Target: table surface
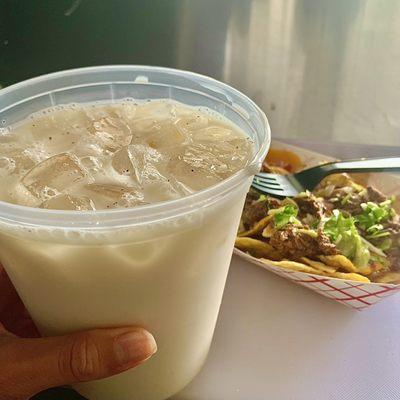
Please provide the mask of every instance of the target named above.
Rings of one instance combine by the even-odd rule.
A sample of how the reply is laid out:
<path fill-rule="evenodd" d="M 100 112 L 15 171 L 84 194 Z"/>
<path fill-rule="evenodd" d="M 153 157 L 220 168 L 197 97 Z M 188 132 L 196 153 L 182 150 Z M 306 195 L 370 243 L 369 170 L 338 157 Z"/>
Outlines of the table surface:
<path fill-rule="evenodd" d="M 179 394 L 173 400 L 312 400 L 316 399 L 335 400 L 400 400 L 400 295 L 395 295 L 362 312 L 355 311 L 286 280 L 234 256 L 232 261 L 213 343 L 206 365 L 192 383 Z M 325 144 L 312 143 L 308 148 L 339 157 L 346 152 L 346 148 Z M 35 397 L 36 400 L 75 399 L 73 392 L 56 390 Z M 357 147 L 359 153 L 351 151 L 353 157 L 364 156 L 390 155 L 390 150 L 369 147 Z"/>
<path fill-rule="evenodd" d="M 316 399 L 335 400 L 392 400 L 400 398 L 400 382 L 399 378 L 400 364 L 400 295 L 395 295 L 362 312 L 357 312 L 244 261 L 234 255 L 227 283 L 220 315 L 211 352 L 205 367 L 194 381 L 180 395 L 176 396 L 175 400 L 263 400 L 267 399 L 282 400 L 312 400 Z"/>

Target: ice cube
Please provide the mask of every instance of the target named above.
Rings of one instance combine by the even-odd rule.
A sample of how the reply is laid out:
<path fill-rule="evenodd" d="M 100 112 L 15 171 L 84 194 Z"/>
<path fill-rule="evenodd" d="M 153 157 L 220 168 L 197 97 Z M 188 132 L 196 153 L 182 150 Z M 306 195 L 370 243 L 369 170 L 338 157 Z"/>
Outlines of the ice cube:
<path fill-rule="evenodd" d="M 147 118 L 143 118 L 134 120 L 133 125 L 133 130 L 136 136 L 136 138 L 139 138 L 143 136 L 152 130 L 156 129 L 158 126 L 159 122 L 157 119 L 153 118 L 145 117 Z"/>
<path fill-rule="evenodd" d="M 157 184 L 168 181 L 167 180 L 167 179 L 160 171 L 157 167 L 151 164 L 146 164 L 143 169 L 142 172 L 141 177 L 141 181 L 143 185 L 147 185 L 156 183 Z"/>
<path fill-rule="evenodd" d="M 172 176 L 179 182 L 180 182 L 187 187 L 192 191 L 200 190 L 213 185 L 221 181 L 222 179 L 214 173 L 210 171 L 203 167 L 194 167 L 181 159 L 170 166 L 169 171 Z"/>
<path fill-rule="evenodd" d="M 176 109 L 175 104 L 168 103 L 163 101 L 151 101 L 147 103 L 140 104 L 137 108 L 132 127 L 134 132 L 138 137 L 143 136 L 147 136 L 148 133 L 159 130 L 163 124 L 174 124 L 176 117 Z"/>
<path fill-rule="evenodd" d="M 150 202 L 150 203 L 154 202 L 167 201 L 165 200 L 177 199 L 183 195 L 166 179 L 161 181 L 148 182 L 143 188 L 144 194 L 146 201 Z"/>
<path fill-rule="evenodd" d="M 142 185 L 151 184 L 155 182 L 162 182 L 167 180 L 163 173 L 165 167 L 166 161 L 164 158 L 162 153 L 151 147 L 143 145 L 132 145 L 128 147 L 129 154 L 135 171 L 136 180 Z"/>
<path fill-rule="evenodd" d="M 205 115 L 201 114 L 197 114 L 195 115 L 191 114 L 189 115 L 181 116 L 181 117 L 177 119 L 175 123 L 179 130 L 186 133 L 190 133 L 197 130 L 206 128 L 209 122 L 208 118 Z"/>
<path fill-rule="evenodd" d="M 132 145 L 128 146 L 128 148 L 131 160 L 136 159 L 139 161 L 140 165 L 144 166 L 147 163 L 155 164 L 163 162 L 163 156 L 161 152 L 151 147 L 141 144 L 136 145 Z"/>
<path fill-rule="evenodd" d="M 12 187 L 10 191 L 10 196 L 13 200 L 14 203 L 31 207 L 39 207 L 42 201 L 37 197 L 30 192 L 22 183 L 19 182 L 12 186 Z"/>
<path fill-rule="evenodd" d="M 128 99 L 126 101 L 120 102 L 117 103 L 110 106 L 111 109 L 115 116 L 127 122 L 130 126 L 133 124 L 136 117 L 136 111 L 138 106 Z"/>
<path fill-rule="evenodd" d="M 31 193 L 44 201 L 53 195 L 53 196 L 57 194 L 57 192 L 61 192 L 77 182 L 82 180 L 85 176 L 84 170 L 81 166 L 77 157 L 71 155 L 67 153 L 63 153 L 51 157 L 34 166 L 21 180 L 22 183 Z"/>
<path fill-rule="evenodd" d="M 186 196 L 194 193 L 194 190 L 189 187 L 176 179 L 176 178 L 170 175 L 169 174 L 168 179 L 169 183 L 172 185 L 176 192 L 180 194 L 180 197 Z"/>
<path fill-rule="evenodd" d="M 161 149 L 174 146 L 179 146 L 183 144 L 187 140 L 187 136 L 183 131 L 178 129 L 177 126 L 172 123 L 162 123 L 154 126 L 147 134 L 145 138 L 150 147 L 157 149 Z"/>
<path fill-rule="evenodd" d="M 92 176 L 102 172 L 103 164 L 102 159 L 99 157 L 91 156 L 88 156 L 80 158 L 80 162 L 81 164 Z"/>
<path fill-rule="evenodd" d="M 58 210 L 75 210 L 79 211 L 96 210 L 93 201 L 89 198 L 85 196 L 75 196 L 68 194 L 60 194 L 45 201 L 39 206 L 42 208 Z"/>
<path fill-rule="evenodd" d="M 166 120 L 172 118 L 176 118 L 177 114 L 177 106 L 175 103 L 168 101 L 152 100 L 154 101 L 149 101 L 145 103 L 140 103 L 137 108 L 135 116 L 137 120 L 144 119 L 162 120 Z"/>
<path fill-rule="evenodd" d="M 164 163 L 163 155 L 155 149 L 145 145 L 139 144 L 132 145 L 123 148 L 114 154 L 112 161 L 112 166 L 120 175 L 130 175 L 138 184 L 142 185 L 149 181 L 161 181 L 166 179 L 159 171 L 157 167 L 161 167 Z"/>
<path fill-rule="evenodd" d="M 184 152 L 181 156 L 182 160 L 192 167 L 196 168 L 209 170 L 213 174 L 219 174 L 217 175 L 225 174 L 229 169 L 228 165 L 224 161 L 219 159 L 218 152 L 214 152 L 214 148 L 200 144 L 187 146 Z"/>
<path fill-rule="evenodd" d="M 90 121 L 83 108 L 79 106 L 66 105 L 64 106 L 57 106 L 51 109 L 45 110 L 41 113 L 32 114 L 32 120 L 29 124 L 31 135 L 30 135 L 34 142 L 42 145 L 50 155 L 67 152 L 77 143 L 85 137 L 89 135 L 88 129 Z"/>
<path fill-rule="evenodd" d="M 216 125 L 214 126 L 210 126 L 203 129 L 198 129 L 192 130 L 192 134 L 196 141 L 209 141 L 215 143 L 221 141 L 228 141 L 232 140 L 237 139 L 237 134 L 230 129 L 225 128 L 221 126 Z"/>
<path fill-rule="evenodd" d="M 88 191 L 92 193 L 91 197 L 98 209 L 99 208 L 107 208 L 130 207 L 136 206 L 144 203 L 143 200 L 143 194 L 134 188 L 120 185 L 107 183 L 103 184 L 97 183 L 93 183 L 85 186 Z"/>
<path fill-rule="evenodd" d="M 131 130 L 129 126 L 126 122 L 119 118 L 111 117 L 104 117 L 97 120 L 91 122 L 91 124 L 88 129 L 89 133 L 93 135 L 102 147 L 106 150 L 113 152 L 119 149 L 124 146 L 126 146 L 131 142 L 132 136 Z"/>
<path fill-rule="evenodd" d="M 88 123 L 88 119 L 84 110 L 81 106 L 71 106 L 68 105 L 64 106 L 57 106 L 53 109 L 44 110 L 40 113 L 36 113 L 32 115 L 32 121 L 30 125 L 31 133 L 35 140 L 47 140 L 54 132 L 58 132 L 60 136 L 79 134 L 84 130 Z"/>
<path fill-rule="evenodd" d="M 135 183 L 140 185 L 145 194 L 146 201 L 160 201 L 179 197 L 184 194 L 184 190 L 179 183 L 173 185 L 169 178 L 165 176 L 167 163 L 162 154 L 153 148 L 143 145 L 131 145 L 116 152 L 113 158 L 112 164 L 115 170 L 122 175 L 127 175 L 131 177 Z"/>
<path fill-rule="evenodd" d="M 251 152 L 253 144 L 248 138 L 243 137 L 228 141 L 220 141 L 208 147 L 212 153 L 216 156 L 221 163 L 227 165 L 227 171 L 220 171 L 221 176 L 225 178 L 235 172 L 243 168 L 247 165 L 249 156 Z"/>
<path fill-rule="evenodd" d="M 1 143 L 0 146 L 0 168 L 1 168 L 9 173 L 13 173 L 18 174 L 23 173 L 31 169 L 35 164 L 43 159 L 43 154 L 41 149 L 39 149 L 38 145 L 27 148 L 23 146 L 16 143 Z"/>
<path fill-rule="evenodd" d="M 128 152 L 128 148 L 127 147 L 123 147 L 123 148 L 119 150 L 115 153 L 114 154 L 112 158 L 112 165 L 115 171 L 122 175 L 128 175 L 135 174 L 135 172 L 132 161 Z"/>
<path fill-rule="evenodd" d="M 13 173 L 16 167 L 16 165 L 15 160 L 12 158 L 4 157 L 0 157 L 0 170 L 3 171 L 8 174 Z"/>
<path fill-rule="evenodd" d="M 106 152 L 101 143 L 92 135 L 87 135 L 89 136 L 82 135 L 77 141 L 73 143 L 73 146 L 70 152 L 79 157 L 86 157 L 88 156 L 99 157 L 105 154 Z"/>
<path fill-rule="evenodd" d="M 248 163 L 248 154 L 251 154 L 252 141 L 245 137 L 233 137 L 228 133 L 219 133 L 223 136 L 215 140 L 202 140 L 193 145 L 187 146 L 182 158 L 190 164 L 196 167 L 201 166 L 208 168 L 222 178 L 226 178 L 233 173 L 243 168 Z M 216 132 L 216 135 L 220 134 Z"/>
<path fill-rule="evenodd" d="M 214 185 L 222 180 L 222 177 L 217 174 L 227 169 L 226 164 L 222 163 L 211 153 L 206 149 L 199 146 L 190 145 L 185 148 L 183 152 L 174 159 L 172 159 L 168 166 L 168 172 L 171 176 L 190 190 L 200 190 L 208 186 Z"/>

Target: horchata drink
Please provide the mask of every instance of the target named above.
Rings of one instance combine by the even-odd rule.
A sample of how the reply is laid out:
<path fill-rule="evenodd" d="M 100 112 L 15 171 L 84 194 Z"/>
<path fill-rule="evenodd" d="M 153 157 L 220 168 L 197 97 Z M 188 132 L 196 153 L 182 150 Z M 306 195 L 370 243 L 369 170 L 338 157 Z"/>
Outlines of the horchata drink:
<path fill-rule="evenodd" d="M 141 68 L 152 74 L 154 69 L 148 67 L 104 67 L 104 83 L 93 73 L 102 67 L 54 74 L 28 82 L 21 88 L 21 84 L 4 90 L 6 101 L 0 97 L 0 114 L 5 121 L 0 138 L 0 258 L 35 322 L 44 335 L 57 335 L 90 328 L 139 325 L 154 333 L 159 350 L 150 360 L 136 368 L 110 378 L 76 385 L 78 391 L 92 400 L 163 400 L 182 389 L 201 368 L 209 349 L 221 300 L 241 210 L 251 177 L 267 150 L 268 142 L 262 143 L 268 129 L 263 115 L 253 103 L 238 92 L 208 78 L 201 78 L 241 99 L 249 109 L 225 101 L 215 100 L 216 108 L 211 101 L 175 101 L 171 84 L 168 98 L 159 99 L 155 88 L 140 80 L 136 87 L 142 93 L 140 97 L 117 96 L 120 87 L 106 75 L 120 68 L 130 74 Z M 199 80 L 199 76 L 177 71 L 157 69 L 159 76 L 186 75 L 188 80 Z M 75 87 L 70 84 L 75 76 L 86 80 Z M 25 103 L 26 87 L 36 91 Z M 149 91 L 149 99 L 144 99 L 143 86 Z M 260 125 L 252 130 L 252 120 L 260 121 Z M 46 90 L 38 94 L 38 86 L 46 85 Z M 49 97 L 52 107 L 42 100 Z"/>
<path fill-rule="evenodd" d="M 131 207 L 180 198 L 221 182 L 248 164 L 253 152 L 252 140 L 231 123 L 209 109 L 192 107 L 170 100 L 156 100 L 140 103 L 127 99 L 113 104 L 73 105 L 61 105 L 35 114 L 4 131 L 0 138 L 0 200 L 21 205 L 49 209 L 88 211 L 113 208 Z"/>

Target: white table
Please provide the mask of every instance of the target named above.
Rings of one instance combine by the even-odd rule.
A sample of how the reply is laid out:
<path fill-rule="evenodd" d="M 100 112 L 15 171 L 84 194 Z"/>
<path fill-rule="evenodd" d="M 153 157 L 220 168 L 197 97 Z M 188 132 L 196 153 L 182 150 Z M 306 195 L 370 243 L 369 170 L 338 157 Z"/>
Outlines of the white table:
<path fill-rule="evenodd" d="M 244 261 L 234 255 L 229 274 L 213 343 L 206 365 L 193 382 L 173 400 L 370 400 L 400 400 L 400 294 L 395 295 L 362 312 L 357 312 Z"/>

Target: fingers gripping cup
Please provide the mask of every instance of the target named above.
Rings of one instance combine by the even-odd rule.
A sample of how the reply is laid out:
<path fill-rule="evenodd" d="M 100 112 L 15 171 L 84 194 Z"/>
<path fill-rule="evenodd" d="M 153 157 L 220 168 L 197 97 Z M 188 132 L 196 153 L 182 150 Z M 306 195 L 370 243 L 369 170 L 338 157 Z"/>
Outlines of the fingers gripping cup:
<path fill-rule="evenodd" d="M 140 325 L 154 334 L 158 347 L 157 354 L 141 366 L 110 378 L 76 385 L 77 391 L 93 400 L 157 400 L 166 399 L 184 387 L 198 372 L 205 361 L 212 339 L 242 207 L 254 173 L 259 169 L 270 143 L 270 130 L 265 116 L 251 100 L 231 87 L 207 77 L 183 71 L 162 68 L 138 66 L 107 66 L 78 69 L 56 73 L 29 80 L 0 91 L 0 109 L 3 139 L 10 126 L 43 109 L 74 103 L 115 103 L 128 98 L 140 102 L 159 99 L 179 102 L 191 107 L 206 108 L 233 124 L 253 141 L 255 150 L 243 168 L 206 188 L 170 200 L 124 208 L 65 211 L 47 207 L 33 203 L 31 207 L 0 201 L 0 258 L 32 317 L 44 335 L 55 335 L 98 327 Z M 41 174 L 56 180 L 61 178 L 49 160 L 45 161 L 48 169 L 32 169 L 24 178 L 25 187 L 37 189 L 32 183 Z M 64 153 L 56 159 L 70 166 L 75 160 Z M 106 138 L 110 153 L 115 152 L 115 142 Z"/>

